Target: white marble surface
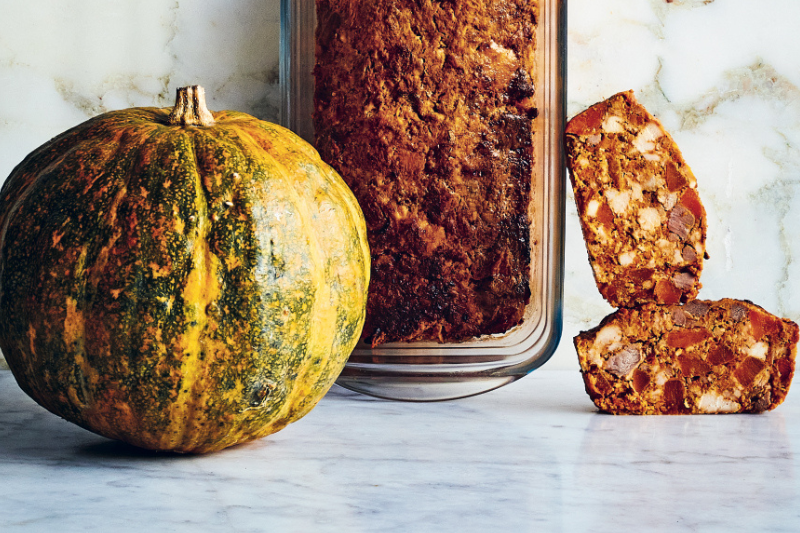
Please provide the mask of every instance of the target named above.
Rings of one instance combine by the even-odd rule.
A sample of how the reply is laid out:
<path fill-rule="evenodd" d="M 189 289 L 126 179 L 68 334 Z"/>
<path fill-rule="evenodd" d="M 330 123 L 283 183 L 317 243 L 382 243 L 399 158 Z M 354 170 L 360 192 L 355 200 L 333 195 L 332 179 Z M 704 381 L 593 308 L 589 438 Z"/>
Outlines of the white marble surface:
<path fill-rule="evenodd" d="M 767 531 L 772 533 L 796 531 L 800 520 L 800 416 L 800 395 L 792 395 L 775 411 L 762 415 L 722 415 L 670 417 L 615 417 L 597 413 L 584 393 L 578 371 L 541 371 L 492 393 L 458 401 L 422 404 L 382 401 L 336 388 L 305 418 L 270 437 L 208 456 L 176 456 L 145 453 L 89 433 L 42 410 L 13 385 L 10 373 L 0 372 L 0 531 L 7 532 L 243 532 L 475 532 L 498 531 L 523 532 L 700 531 L 704 532 Z"/>
<path fill-rule="evenodd" d="M 173 106 L 176 87 L 201 83 L 206 89 L 210 109 L 239 109 L 268 120 L 278 119 L 279 0 L 38 0 L 31 2 L 0 0 L 0 179 L 4 179 L 26 154 L 53 136 L 99 113 L 134 106 Z"/>

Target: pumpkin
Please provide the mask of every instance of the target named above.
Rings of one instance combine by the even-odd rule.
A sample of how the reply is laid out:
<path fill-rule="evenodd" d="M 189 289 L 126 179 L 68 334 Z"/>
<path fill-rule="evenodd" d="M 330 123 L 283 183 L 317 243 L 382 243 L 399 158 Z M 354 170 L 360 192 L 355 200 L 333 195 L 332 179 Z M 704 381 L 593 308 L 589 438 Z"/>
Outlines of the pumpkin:
<path fill-rule="evenodd" d="M 208 112 L 201 86 L 180 89 L 174 109 L 136 108 L 106 113 L 73 128 L 38 148 L 13 170 L 0 192 L 0 346 L 20 387 L 44 408 L 93 432 L 143 448 L 181 452 L 210 452 L 272 433 L 307 414 L 335 381 L 361 333 L 370 268 L 364 218 L 351 191 L 310 145 L 286 129 L 237 111 Z"/>

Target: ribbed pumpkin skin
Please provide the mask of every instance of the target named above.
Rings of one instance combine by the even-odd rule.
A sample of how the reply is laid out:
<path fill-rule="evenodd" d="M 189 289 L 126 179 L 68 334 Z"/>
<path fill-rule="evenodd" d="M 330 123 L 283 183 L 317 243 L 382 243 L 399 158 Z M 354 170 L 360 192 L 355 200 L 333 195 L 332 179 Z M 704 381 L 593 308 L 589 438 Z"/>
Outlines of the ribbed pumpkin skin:
<path fill-rule="evenodd" d="M 210 452 L 272 433 L 309 412 L 336 379 L 362 331 L 369 271 L 369 255 L 363 216 L 348 188 L 313 148 L 287 130 L 238 112 L 214 112 L 214 126 L 168 126 L 169 109 L 136 108 L 101 115 L 59 136 L 33 152 L 11 173 L 0 194 L 0 346 L 21 388 L 46 409 L 99 434 L 145 448 L 183 452 Z"/>

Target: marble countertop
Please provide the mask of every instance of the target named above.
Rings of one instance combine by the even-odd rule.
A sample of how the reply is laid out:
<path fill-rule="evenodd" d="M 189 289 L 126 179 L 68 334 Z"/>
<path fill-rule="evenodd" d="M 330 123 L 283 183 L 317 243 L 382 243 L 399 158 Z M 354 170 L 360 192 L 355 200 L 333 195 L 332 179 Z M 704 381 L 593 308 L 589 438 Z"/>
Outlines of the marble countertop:
<path fill-rule="evenodd" d="M 616 417 L 597 413 L 584 392 L 579 372 L 542 370 L 494 392 L 462 400 L 436 403 L 389 402 L 334 388 L 308 416 L 271 437 L 206 456 L 155 455 L 100 437 L 62 420 L 39 407 L 15 386 L 9 371 L 0 374 L 0 532 L 166 531 L 287 532 L 425 532 L 546 531 L 550 532 L 609 531 L 796 531 L 800 518 L 800 395 L 793 393 L 774 411 L 761 415 L 719 415 L 663 417 Z"/>

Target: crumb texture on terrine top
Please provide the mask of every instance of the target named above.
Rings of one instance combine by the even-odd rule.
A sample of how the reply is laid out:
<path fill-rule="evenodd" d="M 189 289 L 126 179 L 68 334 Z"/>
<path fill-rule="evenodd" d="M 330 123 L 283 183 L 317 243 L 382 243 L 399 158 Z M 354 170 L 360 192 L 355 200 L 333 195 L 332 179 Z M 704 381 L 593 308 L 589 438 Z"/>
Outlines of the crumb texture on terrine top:
<path fill-rule="evenodd" d="M 373 264 L 364 337 L 375 345 L 395 341 L 459 341 L 482 335 L 505 332 L 521 322 L 530 296 L 530 213 L 533 155 L 535 36 L 539 3 L 525 0 L 478 0 L 435 2 L 428 0 L 385 0 L 345 1 L 317 0 L 317 16 L 314 123 L 317 149 L 353 190 L 366 216 Z"/>

